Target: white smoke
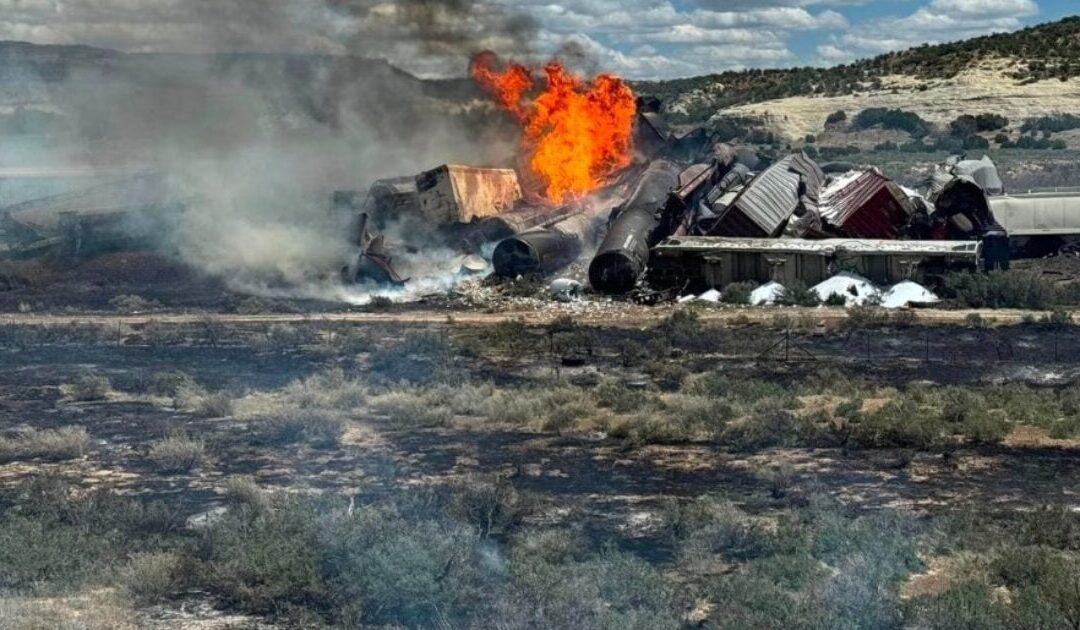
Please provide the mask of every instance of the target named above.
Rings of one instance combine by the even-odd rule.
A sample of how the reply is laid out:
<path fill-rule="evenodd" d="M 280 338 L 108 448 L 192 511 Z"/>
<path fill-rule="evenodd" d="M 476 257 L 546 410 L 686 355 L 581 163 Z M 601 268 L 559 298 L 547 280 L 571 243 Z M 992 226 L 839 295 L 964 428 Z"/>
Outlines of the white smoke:
<path fill-rule="evenodd" d="M 110 168 L 122 163 L 132 169 L 164 174 L 188 208 L 162 244 L 191 266 L 238 288 L 262 294 L 292 294 L 363 302 L 370 293 L 366 288 L 340 287 L 338 272 L 352 255 L 346 218 L 329 212 L 333 190 L 363 190 L 379 177 L 415 174 L 443 163 L 495 164 L 511 155 L 517 140 L 490 126 L 456 94 L 466 88 L 450 86 L 452 97 L 432 96 L 432 87 L 380 61 L 349 56 L 246 54 L 133 55 L 106 53 L 99 59 L 79 54 L 55 76 L 27 77 L 26 97 L 37 110 L 55 112 L 65 121 L 66 133 L 48 139 L 50 153 L 59 162 L 75 159 Z M 464 69 L 478 33 L 527 33 L 529 25 L 499 11 L 473 17 L 468 0 L 407 0 L 388 12 L 384 3 L 343 0 L 305 0 L 286 9 L 253 0 L 224 3 L 196 0 L 184 8 L 201 25 L 215 22 L 206 16 L 221 15 L 220 25 L 189 46 L 212 51 L 254 48 L 261 32 L 267 41 L 310 42 L 313 23 L 321 39 L 338 43 L 337 52 L 373 53 L 378 41 L 408 43 L 417 58 L 457 55 Z M 415 295 L 447 287 L 457 273 L 458 253 L 429 246 L 408 259 L 418 270 L 405 273 L 418 278 L 401 295 Z M 181 10 L 166 1 L 160 11 Z M 109 0 L 94 4 L 106 9 Z"/>

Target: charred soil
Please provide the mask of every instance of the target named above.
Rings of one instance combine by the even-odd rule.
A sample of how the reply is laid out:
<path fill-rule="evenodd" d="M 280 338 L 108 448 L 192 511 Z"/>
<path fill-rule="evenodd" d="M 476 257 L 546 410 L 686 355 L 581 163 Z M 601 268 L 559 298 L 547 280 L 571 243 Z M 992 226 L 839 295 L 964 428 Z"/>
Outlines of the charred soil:
<path fill-rule="evenodd" d="M 95 588 L 117 595 L 121 611 L 98 612 L 140 624 L 179 627 L 196 621 L 177 612 L 202 607 L 206 618 L 253 625 L 322 623 L 424 626 L 445 613 L 464 625 L 609 623 L 614 610 L 644 627 L 700 621 L 723 628 L 725 608 L 782 623 L 792 611 L 763 610 L 752 594 L 780 588 L 782 600 L 829 624 L 851 622 L 855 611 L 836 601 L 807 601 L 799 595 L 837 586 L 829 567 L 853 571 L 859 550 L 832 548 L 829 536 L 854 536 L 883 519 L 892 550 L 886 575 L 862 576 L 880 584 L 872 626 L 916 619 L 933 626 L 949 621 L 942 600 L 973 588 L 1037 592 L 1045 567 L 1014 583 L 994 572 L 1003 549 L 987 550 L 978 536 L 1001 536 L 1017 524 L 1066 536 L 1036 543 L 1056 558 L 1075 553 L 1075 487 L 1080 484 L 1080 335 L 1069 325 L 819 327 L 817 321 L 754 323 L 678 316 L 615 326 L 583 325 L 569 318 L 537 324 L 506 317 L 482 324 L 405 316 L 395 321 L 340 318 L 281 319 L 161 316 L 141 321 L 12 320 L 0 326 L 0 502 L 0 532 L 11 545 L 0 578 L 20 615 L 41 606 L 40 587 L 74 605 Z M 457 551 L 431 558 L 396 537 L 392 566 L 422 583 L 398 586 L 423 605 L 403 601 L 369 581 L 392 579 L 366 564 L 361 579 L 335 563 L 353 552 L 325 550 L 326 536 L 353 536 L 350 518 L 377 529 L 392 521 L 419 537 L 428 526 Z M 949 576 L 936 594 L 902 598 L 901 585 L 924 570 L 923 557 L 982 557 L 975 575 Z M 81 529 L 111 500 L 141 515 L 124 549 Z M 270 545 L 308 544 L 334 562 L 289 556 L 290 567 L 259 567 L 260 551 L 235 537 L 238 528 Z M 68 534 L 87 549 L 78 579 L 40 557 L 40 546 Z M 587 583 L 588 597 L 542 591 L 536 570 Z M 986 597 L 986 612 L 1006 621 L 1034 613 Z M 131 585 L 132 571 L 160 579 L 150 605 Z M 470 590 L 495 578 L 498 605 L 480 605 Z M 486 552 L 501 558 L 494 578 L 474 575 Z M 651 601 L 627 600 L 615 587 L 668 593 Z M 1038 614 L 1063 616 L 1071 603 L 1045 599 Z M 619 566 L 617 585 L 595 574 L 600 566 Z M 317 531 L 291 521 L 295 510 L 310 516 Z M 343 575 L 367 584 L 361 592 L 342 588 Z M 1032 509 L 1051 509 L 1047 522 L 1030 523 Z M 456 576 L 452 593 L 437 579 L 445 570 Z M 556 546 L 551 534 L 575 542 L 572 549 Z M 168 526 L 146 516 L 159 507 Z"/>

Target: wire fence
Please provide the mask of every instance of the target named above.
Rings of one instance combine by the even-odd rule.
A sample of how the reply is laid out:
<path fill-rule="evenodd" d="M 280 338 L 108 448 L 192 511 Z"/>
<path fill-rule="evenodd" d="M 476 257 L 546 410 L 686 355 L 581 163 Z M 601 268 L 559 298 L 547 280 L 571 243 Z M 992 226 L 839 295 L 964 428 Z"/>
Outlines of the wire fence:
<path fill-rule="evenodd" d="M 854 328 L 844 331 L 816 331 L 799 328 L 769 330 L 761 327 L 690 331 L 677 347 L 688 354 L 712 356 L 717 361 L 763 361 L 785 363 L 801 362 L 973 366 L 996 364 L 1080 366 L 1080 326 L 1032 326 L 981 328 L 919 326 Z M 120 320 L 110 323 L 48 327 L 0 323 L 0 348 L 24 348 L 44 345 L 85 344 L 124 347 L 253 347 L 260 350 L 285 352 L 317 348 L 332 352 L 378 352 L 391 336 L 378 326 L 312 320 L 292 325 L 252 323 L 244 326 L 225 324 L 209 318 L 183 324 L 153 323 L 131 326 Z M 569 364 L 585 356 L 590 364 L 600 354 L 623 356 L 620 344 L 635 333 L 623 330 L 600 339 L 587 328 L 574 327 L 564 332 L 532 330 L 522 324 L 519 330 L 484 329 L 476 335 L 477 344 L 483 348 L 500 347 L 493 336 L 517 337 L 520 344 L 503 347 L 505 353 L 518 358 Z M 638 331 L 638 362 L 666 358 L 645 342 L 665 333 L 655 330 Z M 397 330 L 405 339 L 424 327 Z M 698 334 L 715 337 L 698 340 Z"/>

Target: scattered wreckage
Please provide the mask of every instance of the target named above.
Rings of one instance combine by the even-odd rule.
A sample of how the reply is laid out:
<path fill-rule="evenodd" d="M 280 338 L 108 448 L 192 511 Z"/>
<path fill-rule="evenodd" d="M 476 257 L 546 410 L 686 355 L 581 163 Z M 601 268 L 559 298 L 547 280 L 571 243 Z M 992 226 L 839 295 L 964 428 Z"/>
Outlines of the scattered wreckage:
<path fill-rule="evenodd" d="M 343 282 L 399 286 L 434 270 L 414 263 L 436 249 L 443 252 L 437 272 L 461 277 L 491 274 L 504 277 L 556 275 L 575 262 L 575 274 L 551 289 L 556 299 L 573 300 L 587 285 L 597 293 L 653 300 L 719 290 L 735 282 L 751 281 L 763 286 L 816 285 L 837 274 L 850 273 L 882 285 L 914 281 L 955 269 L 1006 269 L 1011 258 L 1080 252 L 1080 192 L 1007 192 L 990 158 L 950 159 L 916 189 L 903 187 L 876 168 L 844 163 L 820 164 L 801 151 L 764 164 L 751 149 L 719 143 L 702 129 L 679 136 L 670 133 L 650 103 L 640 103 L 634 135 L 635 160 L 585 197 L 557 205 L 530 193 L 515 169 L 446 165 L 410 176 L 377 180 L 366 192 L 340 191 L 333 195 L 334 210 L 348 215 L 353 253 L 340 269 Z M 171 193 L 160 176 L 140 175 L 0 209 L 0 258 L 79 254 L 140 245 L 164 233 L 187 201 Z"/>
<path fill-rule="evenodd" d="M 1007 195 L 993 162 L 987 156 L 979 160 L 952 159 L 938 168 L 919 190 L 903 187 L 876 168 L 842 164 L 820 165 L 800 151 L 760 167 L 758 157 L 747 149 L 714 142 L 705 134 L 670 135 L 653 110 L 641 111 L 637 127 L 638 161 L 617 175 L 607 187 L 575 203 L 557 207 L 524 194 L 512 170 L 447 166 L 415 176 L 376 182 L 359 211 L 358 262 L 347 266 L 345 276 L 350 283 L 365 277 L 403 283 L 383 240 L 369 230 L 412 216 L 422 218 L 426 234 L 437 232 L 441 242 L 473 257 L 475 271 L 488 260 L 495 276 L 554 275 L 576 261 L 585 265 L 591 290 L 608 295 L 640 294 L 642 288 L 673 296 L 685 291 L 717 290 L 737 281 L 814 284 L 845 271 L 881 284 L 893 284 L 959 269 L 1006 270 L 1012 256 L 1080 248 L 1080 193 Z M 575 294 L 576 290 L 555 292 L 562 300 Z"/>
<path fill-rule="evenodd" d="M 831 238 L 818 240 L 790 238 L 768 239 L 682 236 L 666 239 L 654 248 L 650 280 L 655 287 L 668 287 L 688 284 L 693 287 L 722 288 L 736 282 L 749 281 L 760 283 L 777 282 L 788 287 L 799 281 L 809 286 L 817 284 L 843 270 L 855 273 L 880 285 L 890 285 L 927 273 L 943 273 L 951 269 L 975 269 L 984 255 L 981 241 L 932 241 L 852 239 Z"/>
<path fill-rule="evenodd" d="M 0 259 L 34 258 L 48 255 L 74 257 L 94 254 L 101 251 L 134 248 L 158 242 L 162 234 L 167 233 L 186 201 L 171 190 L 162 176 L 142 174 L 115 178 L 111 181 L 88 188 L 45 197 L 0 209 Z"/>
<path fill-rule="evenodd" d="M 424 249 L 449 248 L 464 258 L 482 257 L 489 265 L 486 270 L 505 277 L 553 274 L 595 248 L 604 235 L 612 209 L 635 206 L 650 217 L 676 184 L 680 166 L 657 159 L 670 152 L 692 152 L 692 143 L 709 139 L 671 139 L 658 125 L 658 118 L 645 108 L 639 111 L 633 135 L 639 160 L 616 173 L 605 185 L 572 203 L 554 204 L 524 191 L 518 173 L 511 169 L 443 165 L 410 177 L 398 177 L 376 181 L 364 196 L 354 191 L 334 192 L 333 209 L 352 215 L 351 241 L 356 256 L 341 269 L 345 282 L 403 283 L 409 277 L 410 259 Z M 399 235 L 397 253 L 390 253 L 385 235 Z M 649 185 L 662 169 L 667 179 Z"/>

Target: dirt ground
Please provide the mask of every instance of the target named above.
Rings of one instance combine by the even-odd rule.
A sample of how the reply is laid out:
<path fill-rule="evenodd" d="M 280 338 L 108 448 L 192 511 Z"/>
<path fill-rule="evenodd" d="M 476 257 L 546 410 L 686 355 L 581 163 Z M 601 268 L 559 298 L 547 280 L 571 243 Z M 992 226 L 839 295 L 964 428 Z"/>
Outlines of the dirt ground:
<path fill-rule="evenodd" d="M 298 349 L 266 349 L 234 344 L 153 346 L 135 334 L 112 344 L 107 333 L 97 341 L 8 345 L 0 351 L 0 425 L 6 430 L 84 425 L 95 443 L 89 457 L 66 463 L 17 462 L 0 466 L 0 484 L 12 484 L 43 470 L 56 471 L 86 486 L 106 486 L 137 494 L 165 498 L 193 517 L 215 507 L 222 478 L 250 474 L 268 486 L 335 491 L 364 497 L 477 472 L 503 472 L 553 505 L 552 518 L 577 519 L 584 515 L 598 528 L 616 531 L 632 526 L 635 515 L 668 496 L 693 496 L 719 488 L 756 495 L 768 484 L 759 473 L 781 463 L 792 466 L 798 478 L 820 484 L 858 505 L 924 508 L 972 503 L 1017 506 L 1050 503 L 1075 504 L 1080 480 L 1080 458 L 1071 446 L 1023 434 L 999 447 L 961 450 L 944 459 L 935 453 L 918 453 L 911 467 L 897 468 L 897 453 L 886 451 L 845 453 L 837 449 L 776 449 L 749 457 L 701 444 L 650 445 L 636 450 L 601 435 L 543 435 L 466 418 L 442 428 L 402 428 L 377 417 L 352 417 L 342 447 L 328 450 L 299 447 L 277 450 L 248 444 L 246 424 L 232 419 L 197 418 L 174 408 L 171 400 L 124 392 L 132 381 L 157 370 L 183 370 L 209 388 L 245 392 L 276 389 L 327 367 L 327 358 Z M 1037 384 L 1080 376 L 1080 334 L 1004 328 L 999 334 L 1023 356 L 998 360 L 1000 341 L 987 342 L 987 332 L 950 328 L 926 328 L 911 332 L 874 333 L 869 360 L 863 353 L 865 338 L 838 332 L 803 336 L 791 342 L 810 349 L 816 359 L 793 352 L 786 363 L 782 354 L 726 356 L 721 352 L 701 357 L 701 365 L 790 380 L 830 366 L 848 366 L 884 383 L 924 381 L 944 383 L 1025 382 Z M 377 330 L 377 337 L 406 337 L 420 331 L 461 329 L 506 319 L 501 315 L 455 315 L 453 325 L 437 315 L 411 313 L 402 318 L 381 314 L 338 315 L 299 320 L 287 316 L 223 317 L 223 326 L 328 320 Z M 145 459 L 147 446 L 178 428 L 200 436 L 212 446 L 214 464 L 191 476 L 156 475 Z M 617 358 L 600 353 L 575 368 L 560 367 L 558 359 L 540 355 L 498 360 L 503 379 L 530 379 L 540 372 L 572 382 L 579 376 L 620 371 Z M 60 387 L 88 371 L 108 376 L 115 390 L 104 401 L 78 402 L 65 398 Z M 59 326 L 65 322 L 93 322 L 110 331 L 113 319 L 132 326 L 138 318 L 19 316 L 8 321 Z M 185 315 L 154 315 L 155 322 L 180 325 L 196 321 Z M 757 331 L 763 346 L 781 333 Z M 332 362 L 349 367 L 355 357 L 336 357 Z M 613 327 L 604 333 L 616 337 L 627 334 Z M 1056 343 L 1059 360 L 1049 362 Z"/>
<path fill-rule="evenodd" d="M 222 512 L 226 480 L 249 476 L 262 488 L 329 495 L 362 503 L 447 484 L 478 473 L 500 475 L 536 502 L 529 517 L 535 524 L 578 527 L 595 540 L 611 540 L 644 556 L 663 558 L 672 551 L 660 532 L 661 515 L 670 503 L 719 492 L 755 512 L 785 509 L 799 493 L 826 493 L 856 510 L 892 509 L 922 515 L 967 509 L 1023 511 L 1048 505 L 1080 510 L 1080 441 L 1051 439 L 1043 428 L 1019 426 L 1000 445 L 921 450 L 775 447 L 743 453 L 705 440 L 635 444 L 600 431 L 540 431 L 461 414 L 443 426 L 403 425 L 361 408 L 349 413 L 343 438 L 331 448 L 303 442 L 276 447 L 252 441 L 253 423 L 233 417 L 191 414 L 169 397 L 146 392 L 140 384 L 157 372 L 182 371 L 211 392 L 230 392 L 236 399 L 274 390 L 335 367 L 363 380 L 386 345 L 430 334 L 471 340 L 461 368 L 474 377 L 512 386 L 595 383 L 606 377 L 650 383 L 656 376 L 626 365 L 616 349 L 630 343 L 645 347 L 665 335 L 675 307 L 645 307 L 619 303 L 508 305 L 494 312 L 439 303 L 325 309 L 309 302 L 290 312 L 229 313 L 213 286 L 187 308 L 137 288 L 146 278 L 135 277 L 131 291 L 167 303 L 148 312 L 117 313 L 109 306 L 104 286 L 74 298 L 77 309 L 19 309 L 12 298 L 0 310 L 0 435 L 73 426 L 86 427 L 92 444 L 84 456 L 70 460 L 20 459 L 0 464 L 0 501 L 15 501 L 13 490 L 37 475 L 56 475 L 83 489 L 104 488 L 147 499 L 163 500 L 195 526 Z M 1080 328 L 1030 324 L 1041 312 L 916 310 L 910 326 L 852 328 L 848 311 L 832 308 L 749 309 L 704 307 L 694 311 L 709 340 L 698 350 L 673 350 L 671 356 L 694 372 L 714 371 L 790 384 L 823 372 L 888 386 L 1020 384 L 1051 388 L 1080 383 Z M 230 616 L 196 593 L 188 604 L 141 611 L 131 627 L 262 627 L 266 620 Z M 197 437 L 207 445 L 210 460 L 190 473 L 163 474 L 148 457 L 153 444 L 178 431 Z M 75 401 L 64 388 L 88 373 L 107 377 L 112 388 L 102 400 Z M 552 331 L 568 322 L 590 332 L 588 347 L 557 348 Z M 360 349 L 327 349 L 332 339 L 355 332 L 370 342 Z M 526 350 L 489 345 L 509 333 L 533 340 Z M 776 474 L 785 477 L 786 497 L 776 494 Z"/>
<path fill-rule="evenodd" d="M 491 325 L 520 320 L 529 325 L 543 326 L 565 317 L 572 317 L 577 324 L 621 328 L 641 328 L 660 323 L 678 308 L 674 306 L 643 306 L 615 303 L 579 308 L 551 303 L 548 308 L 513 308 L 492 312 L 406 304 L 376 309 L 370 307 L 341 311 L 307 311 L 300 313 L 269 313 L 247 314 L 158 310 L 151 312 L 124 314 L 94 312 L 64 313 L 0 313 L 0 324 L 55 326 L 82 324 L 102 326 L 127 325 L 143 325 L 153 322 L 179 325 L 200 323 L 210 317 L 225 325 L 284 324 L 319 322 L 357 324 L 432 324 Z M 771 322 L 779 315 L 834 327 L 848 319 L 848 311 L 839 307 L 731 308 L 703 309 L 697 312 L 703 322 L 725 324 Z M 1012 309 L 917 309 L 914 317 L 921 323 L 933 325 L 963 325 L 975 314 L 989 325 L 1017 324 L 1044 314 L 1039 311 Z M 1076 319 L 1080 315 L 1080 310 L 1066 311 Z"/>

